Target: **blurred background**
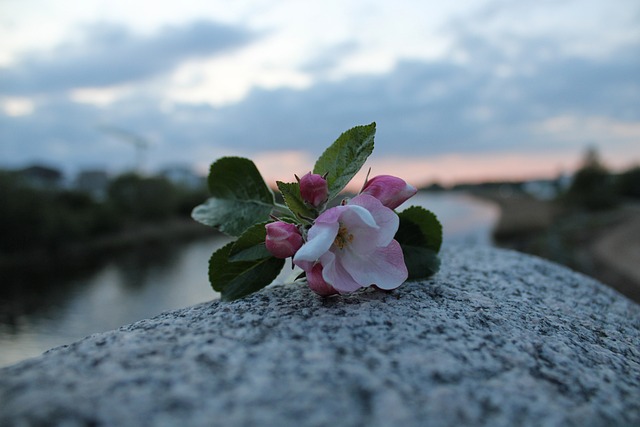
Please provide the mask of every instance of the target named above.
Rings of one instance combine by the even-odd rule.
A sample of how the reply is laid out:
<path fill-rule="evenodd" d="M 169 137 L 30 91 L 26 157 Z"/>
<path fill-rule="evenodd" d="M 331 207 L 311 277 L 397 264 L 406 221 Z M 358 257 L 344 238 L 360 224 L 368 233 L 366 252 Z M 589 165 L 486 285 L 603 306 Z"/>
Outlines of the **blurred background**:
<path fill-rule="evenodd" d="M 346 129 L 377 121 L 376 148 L 368 163 L 373 174 L 396 174 L 423 190 L 412 202 L 433 210 L 445 225 L 445 244 L 497 245 L 546 257 L 597 278 L 640 302 L 640 4 L 634 0 L 506 1 L 502 0 L 418 1 L 198 1 L 0 0 L 0 367 L 36 355 L 49 348 L 171 309 L 215 298 L 206 278 L 208 256 L 227 239 L 190 220 L 190 210 L 207 197 L 204 177 L 212 160 L 233 154 L 253 159 L 269 184 L 308 172 L 322 151 Z M 359 187 L 365 177 L 359 175 L 351 191 Z"/>

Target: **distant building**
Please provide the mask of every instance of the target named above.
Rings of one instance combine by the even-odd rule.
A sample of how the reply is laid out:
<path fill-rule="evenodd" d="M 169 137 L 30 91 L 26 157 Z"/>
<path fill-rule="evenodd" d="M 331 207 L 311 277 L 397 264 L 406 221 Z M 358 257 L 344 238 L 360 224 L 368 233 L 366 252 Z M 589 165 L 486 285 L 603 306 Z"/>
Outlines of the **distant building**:
<path fill-rule="evenodd" d="M 102 170 L 87 170 L 79 172 L 76 178 L 74 188 L 89 194 L 97 200 L 103 200 L 106 198 L 109 181 L 109 177 L 106 171 Z"/>
<path fill-rule="evenodd" d="M 195 189 L 203 186 L 205 181 L 203 177 L 196 174 L 191 167 L 184 165 L 174 165 L 166 167 L 159 171 L 159 175 L 165 178 L 174 184 L 188 188 Z"/>
<path fill-rule="evenodd" d="M 569 187 L 571 182 L 571 178 L 563 173 L 555 179 L 544 179 L 527 181 L 523 185 L 523 190 L 529 194 L 540 199 L 547 200 L 552 199 L 557 197 Z"/>
<path fill-rule="evenodd" d="M 33 165 L 16 171 L 17 176 L 26 184 L 34 188 L 45 190 L 53 190 L 62 188 L 64 176 L 60 170 L 48 166 L 40 165 Z"/>

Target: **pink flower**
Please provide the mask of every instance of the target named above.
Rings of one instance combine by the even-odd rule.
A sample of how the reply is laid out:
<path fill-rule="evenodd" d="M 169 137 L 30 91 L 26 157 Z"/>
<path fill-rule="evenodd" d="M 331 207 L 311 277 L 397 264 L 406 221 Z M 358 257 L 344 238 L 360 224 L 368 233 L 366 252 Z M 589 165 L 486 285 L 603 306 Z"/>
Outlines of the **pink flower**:
<path fill-rule="evenodd" d="M 309 172 L 299 180 L 301 196 L 304 201 L 314 207 L 319 207 L 327 201 L 328 197 L 328 184 L 325 178 L 320 175 Z"/>
<path fill-rule="evenodd" d="M 411 197 L 416 194 L 417 189 L 400 178 L 388 175 L 379 175 L 366 182 L 361 194 L 368 194 L 376 198 L 381 201 L 383 205 L 391 209 L 395 209 Z"/>
<path fill-rule="evenodd" d="M 386 207 L 377 199 L 367 194 L 362 194 L 352 199 L 347 205 L 331 208 L 321 214 L 309 230 L 307 241 L 295 254 L 293 262 L 306 272 L 310 288 L 321 295 L 326 295 L 335 292 L 343 293 L 352 292 L 362 287 L 367 287 L 374 284 L 381 289 L 395 289 L 407 279 L 408 275 L 401 247 L 394 237 L 399 225 L 399 218 L 392 210 Z"/>
<path fill-rule="evenodd" d="M 266 224 L 266 234 L 265 245 L 268 251 L 276 258 L 287 258 L 293 256 L 303 244 L 302 236 L 295 225 L 281 221 L 278 221 Z"/>

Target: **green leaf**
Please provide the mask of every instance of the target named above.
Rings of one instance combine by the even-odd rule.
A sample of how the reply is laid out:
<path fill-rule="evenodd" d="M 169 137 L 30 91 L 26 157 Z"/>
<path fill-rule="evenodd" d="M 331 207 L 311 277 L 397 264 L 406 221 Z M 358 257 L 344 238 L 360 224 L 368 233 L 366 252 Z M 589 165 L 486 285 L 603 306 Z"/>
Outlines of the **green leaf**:
<path fill-rule="evenodd" d="M 433 275 L 438 272 L 440 265 L 440 260 L 437 254 L 433 251 L 426 248 L 408 245 L 401 245 L 403 252 L 404 258 L 408 271 L 408 279 L 411 280 L 425 279 Z"/>
<path fill-rule="evenodd" d="M 203 224 L 211 226 L 229 235 L 238 236 L 245 230 L 257 222 L 262 222 L 267 219 L 275 204 L 274 196 L 252 161 L 248 159 L 237 157 L 225 157 L 218 160 L 211 165 L 208 181 L 209 187 L 212 197 L 192 211 L 192 217 Z"/>
<path fill-rule="evenodd" d="M 265 225 L 268 223 L 264 222 L 255 225 L 249 228 L 235 241 L 230 250 L 229 255 L 229 261 L 233 262 L 242 261 L 253 261 L 267 258 L 272 256 L 265 246 L 266 230 Z"/>
<path fill-rule="evenodd" d="M 315 218 L 318 214 L 306 205 L 302 199 L 300 191 L 300 187 L 298 183 L 285 183 L 278 180 L 276 183 L 282 195 L 287 206 L 299 219 L 310 218 Z"/>
<path fill-rule="evenodd" d="M 400 223 L 400 228 L 398 232 L 405 241 L 412 244 L 430 249 L 437 253 L 440 249 L 442 242 L 442 226 L 434 213 L 422 207 L 416 206 L 411 206 L 399 213 Z M 408 229 L 403 231 L 403 226 Z M 410 226 L 410 232 L 406 233 Z"/>
<path fill-rule="evenodd" d="M 376 128 L 375 122 L 368 125 L 357 126 L 345 132 L 328 148 L 324 152 L 316 162 L 314 168 L 314 173 L 322 175 L 328 173 L 327 177 L 329 192 L 329 200 L 333 199 L 350 181 L 365 163 L 368 157 L 372 153 L 374 146 L 374 139 Z"/>
<path fill-rule="evenodd" d="M 235 242 L 231 242 L 218 250 L 214 252 L 209 262 L 209 278 L 213 289 L 221 293 L 221 299 L 225 301 L 231 301 L 243 297 L 259 290 L 270 284 L 278 275 L 285 264 L 285 260 L 272 257 L 251 261 L 229 262 L 229 254 Z"/>
<path fill-rule="evenodd" d="M 419 279 L 428 277 L 434 274 L 438 271 L 440 265 L 440 261 L 437 254 L 439 252 L 442 242 L 442 226 L 433 213 L 421 207 L 413 206 L 399 213 L 400 223 L 398 231 L 395 238 L 400 244 L 402 248 L 405 260 L 409 273 L 409 279 Z"/>

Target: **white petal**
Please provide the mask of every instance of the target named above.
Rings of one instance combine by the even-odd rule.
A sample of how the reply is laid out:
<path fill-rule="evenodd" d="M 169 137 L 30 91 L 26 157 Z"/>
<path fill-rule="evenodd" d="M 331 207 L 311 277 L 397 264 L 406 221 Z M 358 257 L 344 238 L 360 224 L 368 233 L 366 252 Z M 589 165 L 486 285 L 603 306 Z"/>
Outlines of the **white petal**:
<path fill-rule="evenodd" d="M 350 201 L 353 206 L 359 206 L 367 210 L 370 214 L 379 228 L 381 229 L 377 234 L 377 241 L 376 246 L 385 247 L 392 241 L 399 227 L 399 217 L 394 211 L 386 207 L 376 198 L 365 194 L 361 194 Z"/>
<path fill-rule="evenodd" d="M 294 257 L 294 263 L 298 261 L 304 261 L 313 262 L 319 259 L 323 254 L 327 252 L 333 243 L 338 233 L 339 224 L 336 222 L 334 223 L 323 223 L 312 226 L 308 234 L 308 240 L 296 253 Z"/>
<path fill-rule="evenodd" d="M 348 239 L 345 248 L 349 247 L 363 256 L 374 251 L 378 245 L 380 229 L 375 223 L 373 216 L 363 207 L 354 205 L 349 207 L 342 215 L 340 219 L 341 224 L 346 230 L 347 236 L 343 236 Z M 336 249 L 336 253 L 339 256 L 340 249 Z"/>
<path fill-rule="evenodd" d="M 343 211 L 340 216 L 340 222 L 344 223 L 348 228 L 348 224 L 352 223 L 355 224 L 361 224 L 361 225 L 376 229 L 378 226 L 374 218 L 369 210 L 364 207 L 357 205 L 347 205 L 344 207 L 348 208 Z"/>

